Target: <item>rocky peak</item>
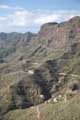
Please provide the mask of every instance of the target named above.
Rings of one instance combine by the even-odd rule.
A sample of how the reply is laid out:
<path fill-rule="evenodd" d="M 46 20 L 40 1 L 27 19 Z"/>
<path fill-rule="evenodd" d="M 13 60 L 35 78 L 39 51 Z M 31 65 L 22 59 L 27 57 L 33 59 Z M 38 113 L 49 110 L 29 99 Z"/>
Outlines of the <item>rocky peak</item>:
<path fill-rule="evenodd" d="M 76 16 L 74 17 L 73 17 L 68 21 L 73 22 L 80 22 L 80 16 Z"/>
<path fill-rule="evenodd" d="M 42 25 L 40 29 L 39 34 L 46 34 L 51 30 L 56 29 L 54 28 L 58 27 L 58 23 L 54 22 L 48 22 L 50 23 L 46 23 Z"/>

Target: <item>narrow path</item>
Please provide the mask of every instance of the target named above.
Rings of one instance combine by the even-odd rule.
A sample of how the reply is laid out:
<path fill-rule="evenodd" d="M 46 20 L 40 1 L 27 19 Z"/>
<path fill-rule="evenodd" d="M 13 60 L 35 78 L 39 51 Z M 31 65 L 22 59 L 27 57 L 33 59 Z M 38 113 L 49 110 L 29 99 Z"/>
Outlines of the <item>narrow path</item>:
<path fill-rule="evenodd" d="M 37 119 L 40 120 L 40 109 L 38 105 L 36 108 L 37 115 Z"/>
<path fill-rule="evenodd" d="M 80 78 L 80 76 L 75 74 L 69 74 L 70 75 L 73 77 L 77 77 Z M 59 75 L 64 75 L 62 76 L 68 75 L 65 73 L 59 73 Z"/>

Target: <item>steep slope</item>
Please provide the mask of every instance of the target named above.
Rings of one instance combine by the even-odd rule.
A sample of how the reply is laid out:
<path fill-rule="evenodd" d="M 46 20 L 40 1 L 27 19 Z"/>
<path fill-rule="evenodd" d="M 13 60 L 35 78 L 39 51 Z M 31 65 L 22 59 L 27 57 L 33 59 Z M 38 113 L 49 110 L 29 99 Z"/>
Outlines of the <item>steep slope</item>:
<path fill-rule="evenodd" d="M 70 21 L 65 22 L 58 24 L 60 23 L 48 23 L 43 25 L 40 30 L 37 37 L 36 37 L 35 41 L 31 42 L 31 45 L 35 46 L 33 48 L 37 50 L 33 50 L 33 54 L 32 55 L 36 57 L 36 56 L 40 57 L 39 56 L 41 57 L 42 55 L 42 59 L 44 57 L 48 58 L 48 56 L 49 56 L 53 53 L 51 52 L 58 51 L 60 52 L 61 51 L 63 52 L 65 50 L 69 49 L 69 48 L 73 43 L 78 42 L 80 41 L 80 17 L 75 17 L 69 20 Z"/>

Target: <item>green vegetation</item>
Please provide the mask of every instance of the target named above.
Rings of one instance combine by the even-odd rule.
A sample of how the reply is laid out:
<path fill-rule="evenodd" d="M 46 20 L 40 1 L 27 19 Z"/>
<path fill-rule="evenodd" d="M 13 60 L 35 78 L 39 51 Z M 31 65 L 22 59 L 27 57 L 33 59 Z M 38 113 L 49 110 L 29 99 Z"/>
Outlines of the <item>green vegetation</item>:
<path fill-rule="evenodd" d="M 39 107 L 40 111 L 40 119 L 43 120 L 54 120 L 52 119 L 57 120 L 79 120 L 80 118 L 80 106 L 79 108 L 80 102 L 80 98 L 78 93 L 77 95 L 73 97 L 73 98 L 66 102 L 62 101 L 60 101 L 57 103 L 52 103 L 54 102 L 43 104 L 42 103 Z M 35 107 L 23 110 L 17 110 L 9 112 L 4 118 L 4 120 L 35 120 L 37 119 L 36 106 Z"/>

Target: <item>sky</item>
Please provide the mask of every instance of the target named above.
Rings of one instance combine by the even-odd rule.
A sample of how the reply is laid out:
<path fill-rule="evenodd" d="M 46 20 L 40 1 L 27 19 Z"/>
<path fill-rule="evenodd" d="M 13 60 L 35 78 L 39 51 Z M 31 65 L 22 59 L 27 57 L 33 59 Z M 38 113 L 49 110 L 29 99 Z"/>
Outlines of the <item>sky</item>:
<path fill-rule="evenodd" d="M 0 0 L 0 32 L 25 32 L 29 31 L 34 32 L 38 32 L 40 28 L 41 25 L 48 22 L 61 22 L 70 18 L 74 16 L 80 16 L 80 0 Z"/>

